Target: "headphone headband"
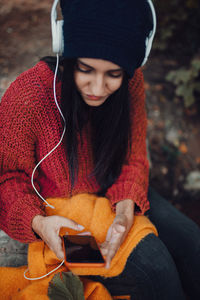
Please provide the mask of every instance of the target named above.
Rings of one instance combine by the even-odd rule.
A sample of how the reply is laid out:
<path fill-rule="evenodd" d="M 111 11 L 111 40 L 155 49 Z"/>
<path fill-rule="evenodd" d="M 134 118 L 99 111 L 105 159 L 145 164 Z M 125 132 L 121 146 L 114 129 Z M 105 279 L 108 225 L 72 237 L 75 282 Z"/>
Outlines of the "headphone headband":
<path fill-rule="evenodd" d="M 57 54 L 59 53 L 63 53 L 64 49 L 64 43 L 63 28 L 64 20 L 57 20 L 57 10 L 56 10 L 59 0 L 54 0 L 54 1 L 51 12 L 51 19 L 52 39 L 52 48 L 53 52 Z M 141 65 L 142 66 L 147 62 L 152 46 L 152 45 L 156 30 L 156 15 L 155 11 L 154 6 L 151 0 L 147 0 L 151 10 L 153 21 L 153 28 L 150 32 L 148 37 L 146 37 L 145 45 L 145 47 L 146 45 L 145 56 Z"/>
<path fill-rule="evenodd" d="M 152 15 L 153 21 L 153 27 L 152 32 L 151 30 L 148 37 L 147 37 L 145 42 L 146 46 L 145 56 L 143 61 L 141 65 L 142 66 L 147 62 L 148 58 L 149 55 L 151 50 L 154 37 L 155 36 L 157 23 L 156 19 L 156 15 L 155 11 L 154 6 L 151 0 L 147 0 L 148 3 L 150 7 Z"/>

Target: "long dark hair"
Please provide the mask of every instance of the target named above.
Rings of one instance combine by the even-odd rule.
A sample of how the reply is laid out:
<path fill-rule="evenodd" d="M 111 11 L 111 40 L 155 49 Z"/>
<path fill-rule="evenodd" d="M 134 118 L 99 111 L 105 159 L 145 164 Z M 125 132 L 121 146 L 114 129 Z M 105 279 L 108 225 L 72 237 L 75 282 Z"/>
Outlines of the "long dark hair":
<path fill-rule="evenodd" d="M 90 107 L 85 103 L 76 87 L 74 79 L 74 71 L 77 61 L 76 59 L 65 59 L 63 63 L 64 70 L 62 77 L 62 90 L 61 95 L 62 107 L 66 120 L 68 130 L 68 134 L 66 136 L 67 154 L 72 188 L 76 180 L 78 172 L 77 139 L 77 132 L 81 134 L 81 130 L 85 122 L 89 121 L 91 125 L 91 138 L 93 155 L 94 169 L 91 175 L 95 175 L 96 178 L 101 188 L 98 194 L 105 194 L 106 190 L 116 181 L 121 172 L 122 166 L 125 161 L 131 141 L 130 118 L 129 114 L 130 110 L 128 84 L 128 75 L 124 72 L 123 80 L 120 88 L 107 99 L 101 106 L 95 107 Z"/>
<path fill-rule="evenodd" d="M 74 70 L 78 59 L 65 59 L 61 61 L 63 68 L 62 78 L 61 105 L 62 111 L 66 119 L 67 133 L 65 137 L 68 164 L 72 189 L 76 181 L 78 174 L 78 144 L 77 135 L 80 134 L 84 124 L 89 121 L 91 125 L 91 138 L 93 157 L 94 169 L 91 175 L 95 175 L 96 179 L 100 186 L 99 195 L 104 195 L 109 187 L 116 181 L 120 174 L 124 163 L 128 154 L 129 146 L 131 147 L 130 111 L 130 99 L 128 87 L 128 76 L 126 72 L 124 72 L 122 84 L 118 90 L 111 95 L 109 97 L 103 104 L 97 107 L 90 107 L 83 101 L 82 97 L 76 87 L 74 79 Z"/>

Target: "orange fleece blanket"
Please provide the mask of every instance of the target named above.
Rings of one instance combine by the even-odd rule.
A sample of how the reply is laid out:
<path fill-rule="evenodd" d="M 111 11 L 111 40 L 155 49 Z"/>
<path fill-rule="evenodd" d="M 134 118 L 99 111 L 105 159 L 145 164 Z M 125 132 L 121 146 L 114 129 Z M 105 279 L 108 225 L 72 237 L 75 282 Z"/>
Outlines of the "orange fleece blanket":
<path fill-rule="evenodd" d="M 47 207 L 46 210 L 47 215 L 60 215 L 71 219 L 84 226 L 84 231 L 90 231 L 95 237 L 98 242 L 102 243 L 105 239 L 109 227 L 114 220 L 115 214 L 111 209 L 110 204 L 108 199 L 89 194 L 80 194 L 67 199 L 61 198 L 54 198 L 46 200 L 56 208 L 54 209 Z M 11 299 L 16 300 L 20 299 L 25 300 L 39 299 L 42 300 L 49 299 L 47 295 L 48 285 L 55 273 L 63 271 L 68 271 L 64 265 L 52 274 L 42 279 L 34 281 L 29 281 L 24 278 L 24 272 L 27 268 L 26 266 L 15 268 L 0 267 L 0 290 L 1 292 L 0 299 L 5 300 Z M 128 257 L 140 240 L 150 233 L 157 234 L 157 230 L 147 217 L 143 216 L 135 216 L 133 225 L 128 234 L 126 239 L 121 246 L 112 261 L 109 269 L 92 267 L 88 268 L 80 268 L 74 267 L 70 269 L 74 274 L 81 275 L 100 275 L 106 277 L 111 277 L 119 275 L 123 271 Z M 28 253 L 28 276 L 32 278 L 43 276 L 60 264 L 60 262 L 54 254 L 43 241 L 30 243 Z M 84 287 L 84 293 L 85 299 L 92 300 L 104 299 L 109 300 L 113 299 L 107 290 L 99 283 L 90 281 L 81 277 Z M 60 232 L 61 237 L 67 232 L 70 234 L 76 234 L 78 233 L 68 228 L 62 228 Z"/>

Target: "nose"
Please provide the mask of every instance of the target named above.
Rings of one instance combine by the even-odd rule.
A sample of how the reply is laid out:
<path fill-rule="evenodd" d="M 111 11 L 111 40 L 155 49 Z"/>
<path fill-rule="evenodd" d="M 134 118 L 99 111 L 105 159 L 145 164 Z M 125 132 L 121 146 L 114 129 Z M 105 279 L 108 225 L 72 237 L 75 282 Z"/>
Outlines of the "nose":
<path fill-rule="evenodd" d="M 94 76 L 94 77 L 91 82 L 91 87 L 90 85 L 91 89 L 92 95 L 97 96 L 103 96 L 105 93 L 105 80 L 103 75 L 98 75 Z"/>

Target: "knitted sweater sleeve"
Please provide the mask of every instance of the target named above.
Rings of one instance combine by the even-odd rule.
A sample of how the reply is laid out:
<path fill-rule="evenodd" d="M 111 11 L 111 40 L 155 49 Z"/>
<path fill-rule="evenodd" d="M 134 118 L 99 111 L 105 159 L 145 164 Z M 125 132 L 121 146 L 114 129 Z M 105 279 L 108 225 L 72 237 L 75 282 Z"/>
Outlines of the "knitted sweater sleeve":
<path fill-rule="evenodd" d="M 147 157 L 146 140 L 146 132 L 147 122 L 145 105 L 144 82 L 143 75 L 141 69 L 137 69 L 134 76 L 129 83 L 129 89 L 131 97 L 131 109 L 130 113 L 131 119 L 132 143 L 131 152 L 128 157 L 127 161 L 124 165 L 122 169 L 121 173 L 117 180 L 108 190 L 106 195 L 110 200 L 113 207 L 114 207 L 116 203 L 124 199 L 132 199 L 137 205 L 139 210 L 138 214 L 143 214 L 149 207 L 149 203 L 147 199 L 148 178 L 149 174 L 149 166 Z"/>
<path fill-rule="evenodd" d="M 31 176 L 35 163 L 35 143 L 37 142 L 36 135 L 37 126 L 36 121 L 37 119 L 34 113 L 34 99 L 37 99 L 37 95 L 34 97 L 32 90 L 23 79 L 23 76 L 17 79 L 8 89 L 2 99 L 0 107 L 0 228 L 6 232 L 11 237 L 22 242 L 31 242 L 37 240 L 31 226 L 32 218 L 38 214 L 44 215 L 43 206 L 39 198 L 34 191 L 31 184 Z M 34 182 L 38 190 L 37 177 L 36 174 Z"/>

